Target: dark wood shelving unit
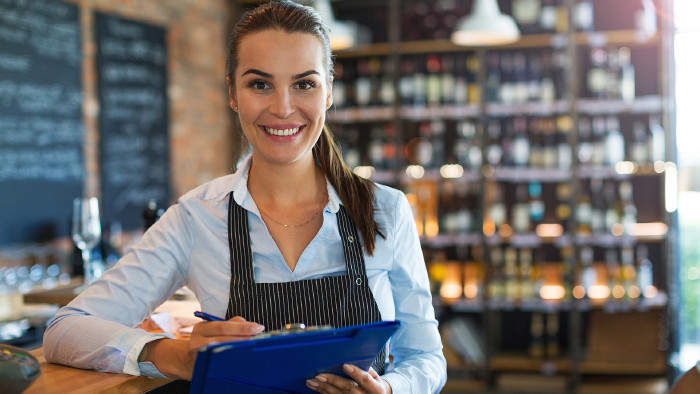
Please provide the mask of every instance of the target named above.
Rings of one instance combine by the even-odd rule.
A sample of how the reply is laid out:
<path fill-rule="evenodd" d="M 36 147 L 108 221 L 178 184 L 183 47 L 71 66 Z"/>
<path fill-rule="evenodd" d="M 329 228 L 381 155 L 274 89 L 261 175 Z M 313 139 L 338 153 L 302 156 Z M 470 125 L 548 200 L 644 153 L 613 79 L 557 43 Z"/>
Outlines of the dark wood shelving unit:
<path fill-rule="evenodd" d="M 443 39 L 404 40 L 400 30 L 403 7 L 412 4 L 412 0 L 387 0 L 356 3 L 361 9 L 381 8 L 386 17 L 384 41 L 360 45 L 334 53 L 337 62 L 351 64 L 359 60 L 388 59 L 394 62 L 390 70 L 395 102 L 383 105 L 335 107 L 328 112 L 328 123 L 340 129 L 339 138 L 343 143 L 342 129 L 350 127 L 361 129 L 380 124 L 393 126 L 396 135 L 389 138 L 401 148 L 417 131 L 408 127 L 420 123 L 440 122 L 452 124 L 462 121 L 474 122 L 483 158 L 481 167 L 464 166 L 462 175 L 455 179 L 444 179 L 439 172 L 443 163 L 427 165 L 418 180 L 405 171 L 408 164 L 398 149 L 390 166 L 374 169 L 369 179 L 408 190 L 417 183 L 432 183 L 440 196 L 442 184 L 449 183 L 461 190 L 477 187 L 478 201 L 472 208 L 474 225 L 469 231 L 447 232 L 421 236 L 422 246 L 437 256 L 459 249 L 481 249 L 480 257 L 466 258 L 485 272 L 481 293 L 471 299 L 464 296 L 448 299 L 432 294 L 437 315 L 474 317 L 483 335 L 485 362 L 481 364 L 468 363 L 447 347 L 448 383 L 444 392 L 498 392 L 503 377 L 513 383 L 523 378 L 523 391 L 535 388 L 550 377 L 557 392 L 602 393 L 628 392 L 624 387 L 639 387 L 639 392 L 662 392 L 667 388 L 669 375 L 668 348 L 654 352 L 653 344 L 636 360 L 619 359 L 599 350 L 606 338 L 600 327 L 617 327 L 617 317 L 626 317 L 647 327 L 628 328 L 647 334 L 658 327 L 648 327 L 649 316 L 653 316 L 672 333 L 674 323 L 668 293 L 673 286 L 669 267 L 673 262 L 674 215 L 664 211 L 663 183 L 666 176 L 665 167 L 650 163 L 625 162 L 626 168 L 618 169 L 611 165 L 592 165 L 578 162 L 576 150 L 581 142 L 579 118 L 626 118 L 658 116 L 666 133 L 666 162 L 673 162 L 673 98 L 664 76 L 668 69 L 673 36 L 663 17 L 658 18 L 659 28 L 655 34 L 646 37 L 627 27 L 587 32 L 574 31 L 571 18 L 566 33 L 525 34 L 515 43 L 497 47 L 462 47 Z M 646 244 L 657 259 L 658 294 L 652 298 L 594 300 L 569 296 L 561 300 L 525 299 L 509 300 L 485 296 L 494 265 L 487 252 L 491 247 L 566 249 L 560 260 L 573 271 L 567 279 L 567 291 L 571 291 L 581 249 L 629 248 Z M 539 236 L 534 232 L 486 235 L 480 229 L 489 203 L 484 196 L 489 184 L 516 185 L 531 182 L 547 185 L 568 184 L 572 192 L 564 203 L 571 209 L 571 220 L 564 223 L 563 234 L 556 236 Z M 485 157 L 488 144 L 487 124 L 517 118 L 568 118 L 572 126 L 562 132 L 572 152 L 572 162 L 568 168 L 517 167 L 509 164 L 490 165 Z M 491 54 L 514 53 L 534 53 L 541 51 L 561 51 L 568 60 L 563 78 L 564 93 L 551 100 L 508 103 L 490 101 L 486 94 L 488 59 Z M 474 56 L 480 65 L 474 77 L 479 89 L 478 100 L 465 100 L 466 104 L 412 105 L 400 101 L 400 61 L 428 55 L 449 56 Z M 583 192 L 581 183 L 594 181 L 641 184 L 634 194 L 656 195 L 653 206 L 643 208 L 644 223 L 654 222 L 666 225 L 665 231 L 638 235 L 605 233 L 585 234 L 577 230 L 577 197 Z M 585 79 L 589 64 L 582 54 L 592 49 L 624 46 L 651 56 L 643 60 L 659 66 L 654 77 L 641 80 L 645 85 L 632 100 L 587 97 Z M 551 360 L 532 357 L 526 352 L 500 348 L 499 341 L 505 314 L 558 314 L 566 345 L 559 356 Z M 569 19 L 578 0 L 556 0 L 567 8 Z M 654 0 L 660 14 L 670 9 L 666 0 Z M 506 328 L 523 333 L 530 329 L 520 325 Z M 356 6 L 351 2 L 338 1 L 345 10 Z M 257 0 L 243 0 L 240 4 L 259 4 Z M 595 5 L 604 7 L 608 1 L 594 0 Z M 628 132 L 623 136 L 626 144 L 632 141 Z M 596 264 L 605 259 L 596 255 Z M 542 256 L 544 264 L 552 260 Z"/>

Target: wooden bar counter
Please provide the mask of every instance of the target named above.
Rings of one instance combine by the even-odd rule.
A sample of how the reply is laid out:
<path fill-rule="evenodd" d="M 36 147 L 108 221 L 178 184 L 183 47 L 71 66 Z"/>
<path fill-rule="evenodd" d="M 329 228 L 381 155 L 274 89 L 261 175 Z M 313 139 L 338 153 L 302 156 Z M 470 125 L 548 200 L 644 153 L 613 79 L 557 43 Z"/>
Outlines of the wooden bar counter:
<path fill-rule="evenodd" d="M 172 379 L 161 379 L 138 376 L 100 372 L 75 368 L 57 364 L 46 363 L 43 353 L 43 349 L 39 348 L 29 352 L 39 359 L 42 374 L 22 393 L 27 394 L 74 393 L 117 393 L 121 394 L 142 393 L 153 389 L 168 383 Z"/>

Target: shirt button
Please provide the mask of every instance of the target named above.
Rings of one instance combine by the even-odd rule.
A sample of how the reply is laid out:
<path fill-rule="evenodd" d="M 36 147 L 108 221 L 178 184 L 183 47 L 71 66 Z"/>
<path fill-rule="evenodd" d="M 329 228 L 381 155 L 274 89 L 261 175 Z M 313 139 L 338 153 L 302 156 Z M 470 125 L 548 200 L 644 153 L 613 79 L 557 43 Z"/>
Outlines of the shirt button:
<path fill-rule="evenodd" d="M 359 285 L 363 284 L 362 283 L 362 279 L 361 278 L 357 278 L 356 280 L 356 284 Z"/>
<path fill-rule="evenodd" d="M 348 242 L 353 243 L 354 241 L 354 237 L 351 235 L 347 237 Z"/>

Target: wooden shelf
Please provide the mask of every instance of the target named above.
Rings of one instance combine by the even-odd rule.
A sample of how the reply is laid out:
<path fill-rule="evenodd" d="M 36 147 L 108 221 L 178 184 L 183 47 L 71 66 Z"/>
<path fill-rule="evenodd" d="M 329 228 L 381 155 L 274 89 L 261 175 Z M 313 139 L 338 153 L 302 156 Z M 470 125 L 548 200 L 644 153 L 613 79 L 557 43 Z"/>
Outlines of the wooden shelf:
<path fill-rule="evenodd" d="M 642 376 L 626 377 L 614 376 L 616 377 L 584 377 L 582 380 L 577 392 L 581 394 L 657 394 L 666 393 L 669 387 L 668 379 L 665 377 L 646 377 Z"/>
<path fill-rule="evenodd" d="M 654 361 L 614 361 L 588 360 L 582 361 L 579 365 L 579 369 L 580 373 L 585 374 L 616 375 L 666 375 L 667 368 L 665 360 L 661 359 Z"/>
<path fill-rule="evenodd" d="M 480 107 L 474 103 L 464 105 L 420 106 L 403 105 L 396 108 L 392 106 L 377 106 L 334 109 L 328 112 L 329 121 L 340 123 L 373 122 L 391 121 L 396 118 L 415 121 L 441 119 L 449 119 L 458 120 L 478 117 L 482 115 Z M 589 115 L 616 115 L 628 113 L 635 114 L 649 114 L 660 113 L 667 105 L 661 97 L 656 95 L 650 95 L 636 98 L 633 102 L 627 102 L 620 100 L 614 100 L 582 98 L 576 101 L 575 108 L 579 113 Z M 493 117 L 508 117 L 520 115 L 545 117 L 562 115 L 569 112 L 571 104 L 568 100 L 560 100 L 552 103 L 532 102 L 516 104 L 492 103 L 487 103 L 485 109 L 485 115 Z"/>
<path fill-rule="evenodd" d="M 551 360 L 534 358 L 526 355 L 512 354 L 505 354 L 492 357 L 489 362 L 489 367 L 494 371 L 507 371 L 530 372 L 536 372 L 551 375 L 558 373 L 567 372 L 571 371 L 571 363 L 570 359 L 564 356 Z"/>
<path fill-rule="evenodd" d="M 634 30 L 613 30 L 587 33 L 580 32 L 574 34 L 574 40 L 577 45 L 603 46 L 607 44 L 636 46 L 657 45 L 661 37 L 658 33 L 651 37 L 642 37 Z M 396 52 L 401 55 L 474 51 L 482 47 L 469 47 L 455 45 L 448 39 L 440 39 L 438 40 L 420 40 L 399 42 L 396 46 Z M 487 50 L 505 50 L 539 48 L 562 48 L 567 45 L 568 37 L 562 34 L 531 34 L 523 35 L 516 43 L 494 47 L 483 47 Z M 392 52 L 392 46 L 388 43 L 375 43 L 355 46 L 355 47 L 334 52 L 337 58 L 344 58 L 379 56 L 389 56 Z"/>

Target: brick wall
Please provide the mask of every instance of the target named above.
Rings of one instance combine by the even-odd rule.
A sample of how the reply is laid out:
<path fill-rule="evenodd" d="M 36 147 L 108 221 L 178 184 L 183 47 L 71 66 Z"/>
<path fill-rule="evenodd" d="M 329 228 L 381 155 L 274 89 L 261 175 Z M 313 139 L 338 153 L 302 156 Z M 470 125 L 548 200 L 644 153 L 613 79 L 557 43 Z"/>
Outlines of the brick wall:
<path fill-rule="evenodd" d="M 86 189 L 90 195 L 99 195 L 99 141 L 98 118 L 99 105 L 96 90 L 94 24 L 94 11 L 112 14 L 165 28 L 168 54 L 168 93 L 170 109 L 171 174 L 173 200 L 194 187 L 215 177 L 229 173 L 232 167 L 232 151 L 234 144 L 233 118 L 229 109 L 225 79 L 226 42 L 230 26 L 230 6 L 227 0 L 64 0 L 80 6 L 83 43 L 83 64 L 84 116 L 87 134 L 85 139 Z"/>

